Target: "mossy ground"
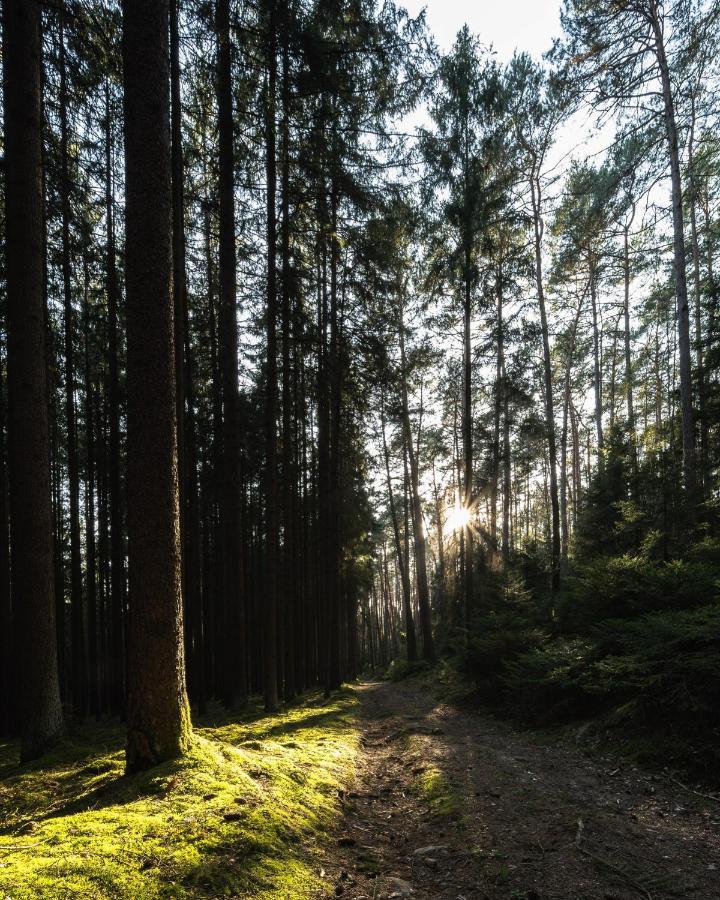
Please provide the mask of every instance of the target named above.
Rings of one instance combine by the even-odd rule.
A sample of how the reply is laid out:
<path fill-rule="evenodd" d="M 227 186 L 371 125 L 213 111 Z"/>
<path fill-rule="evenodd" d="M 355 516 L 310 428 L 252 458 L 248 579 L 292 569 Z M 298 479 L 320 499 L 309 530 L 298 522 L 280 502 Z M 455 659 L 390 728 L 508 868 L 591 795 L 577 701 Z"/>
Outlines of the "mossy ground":
<path fill-rule="evenodd" d="M 456 816 L 462 809 L 462 799 L 443 771 L 429 762 L 431 758 L 430 751 L 431 742 L 427 735 L 409 734 L 407 738 L 408 753 L 413 759 L 422 764 L 416 771 L 416 779 L 413 785 L 415 792 L 427 801 L 433 814 L 440 816 Z"/>
<path fill-rule="evenodd" d="M 0 745 L 0 898 L 15 900 L 43 898 L 185 898 L 234 896 L 304 898 L 320 887 L 318 853 L 338 813 L 337 792 L 349 782 L 357 753 L 356 698 L 349 690 L 327 700 L 315 695 L 271 718 L 254 713 L 237 720 L 218 715 L 196 725 L 194 745 L 187 757 L 137 776 L 124 777 L 123 730 L 118 726 L 94 726 L 66 741 L 41 761 L 19 768 L 16 745 Z"/>

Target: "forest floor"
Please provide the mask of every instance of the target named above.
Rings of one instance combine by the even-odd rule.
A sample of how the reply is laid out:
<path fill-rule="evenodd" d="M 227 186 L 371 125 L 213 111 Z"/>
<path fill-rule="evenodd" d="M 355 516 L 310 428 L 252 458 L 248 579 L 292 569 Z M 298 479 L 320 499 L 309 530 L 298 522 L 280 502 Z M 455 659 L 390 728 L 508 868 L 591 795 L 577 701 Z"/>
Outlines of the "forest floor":
<path fill-rule="evenodd" d="M 217 709 L 195 724 L 196 738 L 189 756 L 140 775 L 123 775 L 123 730 L 120 722 L 88 723 L 37 763 L 19 767 L 16 743 L 0 745 L 0 900 L 145 900 L 244 897 L 266 900 L 307 900 L 337 896 L 351 900 L 446 898 L 450 900 L 629 900 L 634 897 L 720 899 L 720 800 L 695 793 L 665 773 L 649 773 L 616 756 L 578 745 L 571 732 L 533 732 L 437 699 L 435 672 L 398 683 L 364 683 L 327 698 L 312 692 L 273 717 L 256 707 L 235 718 Z"/>
<path fill-rule="evenodd" d="M 583 752 L 571 735 L 553 737 L 519 729 L 493 718 L 439 703 L 421 681 L 364 684 L 357 690 L 361 701 L 361 754 L 356 763 L 354 783 L 343 796 L 343 820 L 320 873 L 332 882 L 331 894 L 357 900 L 410 897 L 416 900 L 426 898 L 514 900 L 662 898 L 720 898 L 720 801 L 695 793 L 666 774 L 645 772 L 614 757 Z"/>
<path fill-rule="evenodd" d="M 356 693 L 346 688 L 329 699 L 314 691 L 272 717 L 265 715 L 259 703 L 236 717 L 217 708 L 195 722 L 195 739 L 188 756 L 136 775 L 124 776 L 124 730 L 120 722 L 84 723 L 42 759 L 19 767 L 17 743 L 0 744 L 0 900 L 143 900 L 248 897 L 265 900 L 312 897 L 319 883 L 319 854 L 339 816 L 339 797 L 351 777 L 359 754 Z"/>

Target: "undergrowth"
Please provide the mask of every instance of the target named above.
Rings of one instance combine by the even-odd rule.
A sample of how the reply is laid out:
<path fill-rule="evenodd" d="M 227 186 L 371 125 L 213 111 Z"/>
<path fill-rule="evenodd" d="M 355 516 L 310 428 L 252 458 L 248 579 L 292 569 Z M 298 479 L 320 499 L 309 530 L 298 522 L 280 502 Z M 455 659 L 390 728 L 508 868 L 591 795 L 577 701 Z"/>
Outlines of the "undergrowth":
<path fill-rule="evenodd" d="M 248 715 L 240 720 L 219 716 L 196 727 L 194 745 L 186 758 L 129 778 L 123 775 L 123 733 L 119 727 L 96 726 L 72 737 L 36 764 L 18 767 L 16 745 L 0 745 L 0 897 L 21 900 L 44 898 L 186 898 L 236 896 L 300 898 L 319 887 L 317 852 L 338 814 L 337 793 L 350 779 L 357 750 L 354 695 L 345 691 L 328 700 L 316 695 L 275 716 Z"/>
<path fill-rule="evenodd" d="M 478 701 L 494 711 L 535 727 L 591 720 L 616 743 L 621 738 L 640 761 L 678 767 L 715 784 L 720 776 L 718 692 L 720 683 L 720 542 L 705 540 L 683 559 L 664 561 L 633 554 L 591 558 L 577 563 L 564 580 L 563 591 L 552 596 L 529 590 L 522 578 L 511 572 L 486 583 L 487 604 L 477 609 L 465 640 L 456 647 L 452 661 Z"/>

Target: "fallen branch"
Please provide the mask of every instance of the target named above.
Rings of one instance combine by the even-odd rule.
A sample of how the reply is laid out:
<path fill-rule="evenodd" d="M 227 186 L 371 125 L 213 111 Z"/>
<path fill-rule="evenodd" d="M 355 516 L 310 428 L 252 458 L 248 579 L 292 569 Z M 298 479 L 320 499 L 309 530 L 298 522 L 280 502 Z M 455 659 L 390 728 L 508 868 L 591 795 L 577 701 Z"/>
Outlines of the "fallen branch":
<path fill-rule="evenodd" d="M 691 793 L 697 796 L 717 802 L 720 802 L 720 797 L 695 790 L 684 784 L 673 776 L 668 776 L 670 780 L 687 792 Z"/>
<path fill-rule="evenodd" d="M 0 845 L 0 851 L 15 852 L 33 848 L 41 845 L 46 842 L 46 840 L 42 840 L 37 842 L 29 844 L 21 845 Z"/>

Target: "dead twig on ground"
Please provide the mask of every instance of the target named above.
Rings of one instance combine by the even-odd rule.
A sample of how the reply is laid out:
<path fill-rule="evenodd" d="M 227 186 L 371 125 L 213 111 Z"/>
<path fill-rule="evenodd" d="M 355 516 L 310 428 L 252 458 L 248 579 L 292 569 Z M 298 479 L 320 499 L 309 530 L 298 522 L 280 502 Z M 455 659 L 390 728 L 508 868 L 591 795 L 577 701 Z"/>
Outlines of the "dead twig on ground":
<path fill-rule="evenodd" d="M 686 785 L 673 776 L 668 776 L 671 781 L 687 792 L 703 798 L 711 800 L 715 802 L 720 802 L 720 797 L 716 795 L 704 793 L 693 789 Z"/>

